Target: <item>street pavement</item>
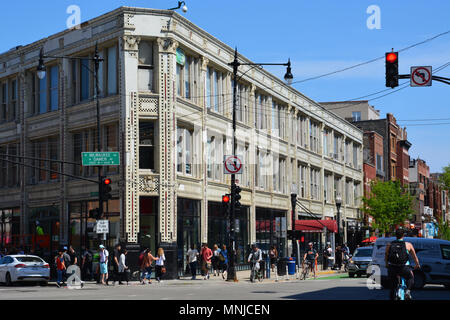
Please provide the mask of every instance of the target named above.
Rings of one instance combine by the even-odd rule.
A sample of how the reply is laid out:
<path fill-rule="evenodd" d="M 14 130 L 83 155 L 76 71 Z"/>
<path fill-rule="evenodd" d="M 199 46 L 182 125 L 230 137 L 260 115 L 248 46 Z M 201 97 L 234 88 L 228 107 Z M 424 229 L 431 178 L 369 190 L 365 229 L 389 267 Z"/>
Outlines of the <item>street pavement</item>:
<path fill-rule="evenodd" d="M 199 276 L 196 281 L 189 278 L 177 280 L 169 280 L 159 283 L 154 280 L 152 284 L 141 285 L 137 282 L 132 282 L 128 285 L 103 286 L 92 282 L 86 283 L 82 289 L 57 288 L 52 282 L 46 287 L 27 285 L 16 285 L 12 287 L 0 286 L 0 300 L 136 300 L 259 300 L 388 300 L 388 291 L 379 289 L 368 289 L 365 278 L 349 278 L 347 274 L 333 272 L 321 273 L 317 280 L 309 279 L 302 281 L 292 278 L 291 280 L 281 279 L 277 282 L 273 279 L 266 279 L 262 282 L 250 283 L 247 271 L 242 271 L 238 273 L 238 282 L 226 282 L 220 277 L 211 276 L 208 281 Z M 424 289 L 412 292 L 413 300 L 450 300 L 450 290 L 446 290 L 443 286 L 427 285 Z"/>

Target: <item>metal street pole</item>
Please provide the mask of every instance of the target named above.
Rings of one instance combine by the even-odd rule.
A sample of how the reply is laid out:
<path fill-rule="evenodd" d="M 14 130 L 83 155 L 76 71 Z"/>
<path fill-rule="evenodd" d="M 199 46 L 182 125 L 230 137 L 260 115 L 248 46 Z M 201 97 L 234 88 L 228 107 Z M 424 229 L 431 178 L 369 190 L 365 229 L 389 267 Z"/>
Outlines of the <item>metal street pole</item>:
<path fill-rule="evenodd" d="M 230 256 L 229 269 L 227 275 L 227 281 L 237 281 L 237 276 L 235 268 L 235 254 L 236 250 L 235 235 L 235 218 L 236 190 L 235 175 L 234 172 L 231 176 L 231 197 L 230 220 Z M 233 65 L 233 101 L 232 126 L 233 130 L 232 137 L 232 153 L 234 157 L 236 153 L 236 113 L 237 91 L 237 75 L 239 64 L 238 60 L 237 47 L 235 51 L 234 61 L 229 65 Z M 237 165 L 236 160 L 233 160 L 236 162 L 233 164 Z"/>
<path fill-rule="evenodd" d="M 99 92 L 99 83 L 98 74 L 100 59 L 98 52 L 98 45 L 96 42 L 94 57 L 94 62 L 95 66 L 94 67 L 95 89 L 96 109 L 97 113 L 97 144 L 98 152 L 102 152 L 101 133 L 100 111 Z M 99 207 L 99 215 L 102 219 L 103 213 L 103 202 L 101 190 L 102 188 L 102 166 L 98 166 L 98 173 L 99 189 L 98 193 Z"/>
<path fill-rule="evenodd" d="M 297 259 L 296 260 L 297 265 L 299 265 L 299 263 L 297 253 L 297 240 L 294 234 L 295 232 L 295 214 L 296 202 L 297 194 L 293 193 L 291 195 L 292 215 L 292 228 L 291 226 L 292 234 L 292 247 L 293 257 Z"/>

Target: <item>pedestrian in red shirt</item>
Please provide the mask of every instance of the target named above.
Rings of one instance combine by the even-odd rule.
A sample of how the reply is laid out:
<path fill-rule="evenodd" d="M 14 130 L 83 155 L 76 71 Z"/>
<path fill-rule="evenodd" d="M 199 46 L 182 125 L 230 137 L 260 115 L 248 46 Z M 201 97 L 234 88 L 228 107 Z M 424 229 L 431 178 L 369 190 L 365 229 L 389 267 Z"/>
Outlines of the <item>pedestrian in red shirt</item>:
<path fill-rule="evenodd" d="M 213 255 L 212 251 L 205 242 L 202 244 L 202 248 L 200 254 L 200 255 L 202 258 L 202 270 L 204 273 L 204 280 L 210 279 L 209 278 L 209 270 L 211 267 L 211 259 Z"/>

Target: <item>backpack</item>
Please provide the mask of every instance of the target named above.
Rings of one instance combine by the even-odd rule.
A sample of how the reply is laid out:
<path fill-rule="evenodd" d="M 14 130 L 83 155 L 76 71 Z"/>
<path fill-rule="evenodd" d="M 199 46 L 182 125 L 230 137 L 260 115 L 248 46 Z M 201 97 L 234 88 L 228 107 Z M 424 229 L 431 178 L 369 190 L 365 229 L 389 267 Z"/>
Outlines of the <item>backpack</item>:
<path fill-rule="evenodd" d="M 409 256 L 406 248 L 406 244 L 404 241 L 400 241 L 394 240 L 396 241 L 391 242 L 391 244 L 388 255 L 388 263 L 392 265 L 402 266 L 406 264 L 406 263 L 409 259 Z"/>
<path fill-rule="evenodd" d="M 144 259 L 144 252 L 142 252 L 139 257 L 138 261 L 138 265 L 140 268 L 142 264 Z"/>

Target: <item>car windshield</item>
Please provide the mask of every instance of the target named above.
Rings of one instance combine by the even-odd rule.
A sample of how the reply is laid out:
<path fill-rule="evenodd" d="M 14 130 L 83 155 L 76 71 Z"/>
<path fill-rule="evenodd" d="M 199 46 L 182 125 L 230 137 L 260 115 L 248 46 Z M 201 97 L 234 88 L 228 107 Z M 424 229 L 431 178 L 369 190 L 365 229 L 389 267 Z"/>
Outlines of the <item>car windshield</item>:
<path fill-rule="evenodd" d="M 42 263 L 43 261 L 43 260 L 37 257 L 15 257 L 19 262 L 26 263 Z"/>
<path fill-rule="evenodd" d="M 357 249 L 354 255 L 354 257 L 371 257 L 372 255 L 373 248 L 367 248 L 363 249 L 359 248 L 361 249 Z"/>

